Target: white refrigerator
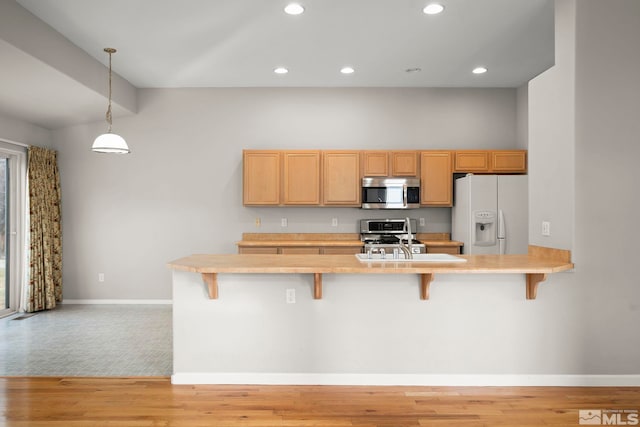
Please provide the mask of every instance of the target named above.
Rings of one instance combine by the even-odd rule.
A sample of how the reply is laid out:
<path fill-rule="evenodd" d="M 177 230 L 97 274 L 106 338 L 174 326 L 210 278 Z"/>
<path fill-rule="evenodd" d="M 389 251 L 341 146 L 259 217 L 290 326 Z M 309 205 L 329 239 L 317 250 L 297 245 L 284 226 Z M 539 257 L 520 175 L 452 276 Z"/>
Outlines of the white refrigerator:
<path fill-rule="evenodd" d="M 455 181 L 454 206 L 452 210 L 452 240 L 463 242 L 463 254 L 526 254 L 528 250 L 528 181 L 526 175 L 468 175 Z"/>

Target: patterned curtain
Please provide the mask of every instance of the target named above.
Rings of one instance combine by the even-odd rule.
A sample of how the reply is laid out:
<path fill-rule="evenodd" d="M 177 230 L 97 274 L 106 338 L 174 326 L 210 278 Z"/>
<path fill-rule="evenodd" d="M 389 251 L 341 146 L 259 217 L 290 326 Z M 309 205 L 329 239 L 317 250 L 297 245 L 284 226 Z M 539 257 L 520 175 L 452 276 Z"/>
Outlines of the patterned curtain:
<path fill-rule="evenodd" d="M 28 165 L 30 244 L 29 256 L 30 262 L 26 310 L 31 312 L 55 308 L 57 302 L 62 301 L 62 266 L 60 184 L 57 163 L 57 155 L 55 151 L 37 147 L 29 147 L 28 152 Z"/>

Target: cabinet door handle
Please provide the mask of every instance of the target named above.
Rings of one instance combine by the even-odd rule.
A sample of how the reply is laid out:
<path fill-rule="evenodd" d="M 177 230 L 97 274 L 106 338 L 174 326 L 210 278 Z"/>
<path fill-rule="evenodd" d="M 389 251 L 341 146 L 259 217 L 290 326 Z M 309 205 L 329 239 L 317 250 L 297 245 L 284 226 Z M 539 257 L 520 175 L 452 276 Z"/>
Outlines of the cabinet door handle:
<path fill-rule="evenodd" d="M 405 183 L 403 186 L 403 204 L 405 208 L 407 207 L 408 193 L 407 185 Z"/>

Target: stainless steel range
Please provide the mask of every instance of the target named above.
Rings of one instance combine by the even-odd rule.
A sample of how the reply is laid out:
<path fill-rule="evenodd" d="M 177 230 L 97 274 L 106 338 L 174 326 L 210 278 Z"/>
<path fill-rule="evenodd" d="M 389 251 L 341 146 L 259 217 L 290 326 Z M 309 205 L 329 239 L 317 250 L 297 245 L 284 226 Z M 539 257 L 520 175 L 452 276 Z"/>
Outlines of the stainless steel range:
<path fill-rule="evenodd" d="M 416 240 L 414 232 L 417 228 L 416 219 L 401 218 L 399 219 L 362 219 L 360 222 L 360 234 L 361 240 L 364 244 L 363 249 L 364 253 L 379 253 L 396 257 L 405 250 L 409 249 L 411 253 L 426 253 L 426 249 L 425 245 Z"/>

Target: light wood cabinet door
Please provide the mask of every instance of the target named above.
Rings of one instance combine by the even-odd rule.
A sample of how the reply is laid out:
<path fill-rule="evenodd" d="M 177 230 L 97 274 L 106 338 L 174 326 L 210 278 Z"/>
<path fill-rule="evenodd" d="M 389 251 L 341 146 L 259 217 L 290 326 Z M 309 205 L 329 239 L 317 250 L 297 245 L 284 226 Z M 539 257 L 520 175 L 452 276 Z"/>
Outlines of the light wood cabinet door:
<path fill-rule="evenodd" d="M 454 172 L 496 173 L 526 173 L 527 169 L 527 150 L 463 150 L 455 152 Z"/>
<path fill-rule="evenodd" d="M 243 153 L 243 205 L 279 205 L 280 199 L 281 155 L 279 151 L 251 150 L 245 150 Z"/>
<path fill-rule="evenodd" d="M 456 151 L 455 155 L 454 168 L 455 172 L 489 172 L 490 168 L 489 157 L 489 151 L 484 150 L 482 151 Z"/>
<path fill-rule="evenodd" d="M 391 153 L 391 176 L 398 177 L 418 177 L 418 156 L 416 151 L 395 151 Z"/>
<path fill-rule="evenodd" d="M 283 203 L 286 205 L 320 205 L 320 151 L 314 150 L 302 150 L 300 151 L 285 151 L 283 155 L 284 171 L 283 188 Z"/>
<path fill-rule="evenodd" d="M 460 254 L 460 246 L 432 246 L 426 245 L 426 253 L 433 253 L 450 254 L 455 255 Z"/>
<path fill-rule="evenodd" d="M 452 162 L 452 151 L 428 151 L 421 153 L 421 205 L 430 206 L 453 206 L 453 185 Z"/>
<path fill-rule="evenodd" d="M 320 254 L 335 255 L 346 254 L 350 255 L 360 253 L 362 252 L 362 246 L 330 246 L 326 247 L 292 246 L 283 246 L 279 247 L 238 247 L 238 254 L 282 254 L 286 255 L 299 254 Z"/>
<path fill-rule="evenodd" d="M 323 172 L 322 176 L 323 186 L 322 184 L 323 201 L 323 205 L 360 206 L 360 195 L 361 191 L 360 172 L 360 153 L 357 151 L 323 151 L 322 156 Z"/>
<path fill-rule="evenodd" d="M 495 172 L 522 173 L 525 173 L 527 169 L 526 150 L 503 150 L 499 151 L 491 151 L 491 170 Z"/>
<path fill-rule="evenodd" d="M 278 254 L 278 248 L 276 247 L 240 247 L 237 251 L 241 254 Z"/>
<path fill-rule="evenodd" d="M 353 254 L 362 253 L 362 246 L 350 246 L 346 247 L 338 246 L 333 247 L 326 247 L 322 248 L 322 254 L 330 255 Z"/>
<path fill-rule="evenodd" d="M 318 247 L 281 247 L 280 250 L 280 254 L 286 255 L 303 254 L 320 254 L 320 248 Z"/>
<path fill-rule="evenodd" d="M 389 153 L 386 151 L 365 151 L 362 153 L 363 161 L 363 175 L 368 177 L 375 176 L 382 176 L 384 177 L 389 176 Z"/>

